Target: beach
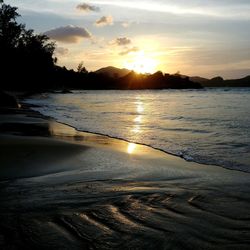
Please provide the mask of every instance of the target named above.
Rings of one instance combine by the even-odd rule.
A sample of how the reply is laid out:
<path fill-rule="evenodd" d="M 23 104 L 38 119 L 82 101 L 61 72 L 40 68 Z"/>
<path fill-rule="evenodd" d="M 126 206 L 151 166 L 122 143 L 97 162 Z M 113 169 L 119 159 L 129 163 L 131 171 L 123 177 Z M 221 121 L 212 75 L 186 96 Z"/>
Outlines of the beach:
<path fill-rule="evenodd" d="M 1 154 L 0 183 L 0 245 L 1 249 L 165 249 L 249 249 L 250 243 L 250 179 L 247 173 L 194 163 L 149 147 L 95 134 L 80 132 L 70 127 L 26 110 L 1 115 L 0 156 Z"/>
<path fill-rule="evenodd" d="M 250 250 L 250 32 L 250 1 L 185 1 L 181 0 L 111 1 L 92 1 L 88 3 L 69 0 L 23 1 L 10 1 L 0 0 L 0 52 L 1 58 L 0 77 L 1 81 L 0 92 L 0 250 L 78 250 L 83 249 L 96 250 Z"/>

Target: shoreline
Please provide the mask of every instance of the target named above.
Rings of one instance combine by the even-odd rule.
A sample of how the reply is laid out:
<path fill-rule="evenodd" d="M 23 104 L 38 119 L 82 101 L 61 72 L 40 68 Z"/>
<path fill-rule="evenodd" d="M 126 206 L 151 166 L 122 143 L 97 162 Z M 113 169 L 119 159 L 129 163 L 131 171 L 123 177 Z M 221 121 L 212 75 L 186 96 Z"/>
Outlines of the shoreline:
<path fill-rule="evenodd" d="M 148 147 L 152 149 L 152 150 L 156 150 L 162 152 L 166 154 L 180 158 L 188 162 L 191 162 L 206 166 L 214 166 L 222 168 L 228 170 L 246 173 L 246 174 L 250 174 L 250 172 L 247 171 L 243 169 L 238 169 L 231 167 L 226 167 L 222 165 L 212 164 L 201 162 L 203 163 L 193 160 L 187 160 L 184 156 L 172 153 L 167 151 L 160 148 L 154 147 L 154 146 L 142 143 L 130 141 L 120 137 L 116 137 L 101 133 L 84 130 L 78 130 L 77 128 L 70 124 L 59 121 L 55 118 L 50 116 L 47 116 L 43 114 L 36 110 L 32 109 L 32 107 L 39 107 L 39 105 L 35 105 L 26 103 L 22 103 L 22 105 L 26 106 L 27 110 L 31 111 L 31 113 L 34 112 L 34 115 L 37 115 L 41 117 L 42 118 L 51 120 L 56 122 L 74 129 L 80 133 L 87 133 L 92 135 L 96 135 L 106 137 L 112 139 L 120 140 L 129 143 L 133 143 L 139 145 Z"/>
<path fill-rule="evenodd" d="M 68 136 L 73 136 L 71 135 L 76 134 L 80 137 L 85 137 L 87 134 L 87 137 L 92 138 L 99 137 L 106 141 L 106 139 L 128 144 L 134 144 L 138 146 L 144 147 L 149 149 L 149 151 L 162 153 L 162 156 L 170 156 L 177 159 L 182 160 L 189 164 L 193 164 L 197 166 L 201 166 L 213 168 L 221 168 L 227 171 L 237 172 L 249 175 L 250 173 L 246 171 L 237 169 L 229 168 L 220 165 L 200 163 L 192 160 L 191 161 L 187 160 L 183 157 L 170 152 L 165 151 L 161 149 L 153 147 L 153 146 L 141 143 L 132 142 L 122 138 L 114 137 L 105 134 L 87 131 L 79 130 L 73 126 L 69 124 L 61 122 L 51 116 L 47 116 L 31 108 L 34 107 L 39 107 L 39 106 L 31 104 L 21 102 L 21 108 L 17 109 L 16 108 L 12 109 L 4 109 L 0 111 L 0 116 L 6 112 L 12 114 L 12 115 L 17 114 L 24 115 L 28 117 L 36 119 L 37 118 L 42 119 L 46 123 L 50 123 L 57 124 L 64 127 L 66 131 L 65 134 L 67 135 L 65 139 L 60 134 L 59 139 L 68 140 Z M 53 137 L 57 138 L 58 136 L 57 131 L 55 134 L 51 134 L 47 137 L 53 138 Z M 94 140 L 94 147 L 99 145 L 99 141 Z M 42 137 L 47 136 L 43 134 Z M 0 136 L 1 134 L 1 128 L 0 130 Z M 75 141 L 72 142 L 75 143 Z"/>
<path fill-rule="evenodd" d="M 5 249 L 46 249 L 50 248 L 69 249 L 204 249 L 249 249 L 250 243 L 250 179 L 248 174 L 219 167 L 197 164 L 152 148 L 108 137 L 78 131 L 71 127 L 39 115 L 33 117 L 19 110 L 19 114 L 1 115 L 0 167 L 0 245 Z"/>

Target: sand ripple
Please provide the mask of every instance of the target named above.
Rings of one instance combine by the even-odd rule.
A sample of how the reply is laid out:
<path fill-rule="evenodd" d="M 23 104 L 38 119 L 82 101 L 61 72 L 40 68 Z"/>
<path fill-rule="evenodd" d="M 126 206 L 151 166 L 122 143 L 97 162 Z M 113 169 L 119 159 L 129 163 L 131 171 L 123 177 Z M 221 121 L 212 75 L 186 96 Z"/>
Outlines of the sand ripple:
<path fill-rule="evenodd" d="M 231 187 L 234 191 L 229 194 L 214 187 L 210 189 L 200 189 L 182 184 L 163 182 L 160 187 L 153 182 L 142 183 L 138 182 L 112 181 L 92 182 L 87 185 L 92 188 L 86 189 L 86 183 L 77 183 L 69 185 L 61 185 L 43 186 L 35 182 L 26 182 L 25 185 L 16 182 L 10 183 L 2 183 L 1 199 L 0 238 L 2 245 L 12 247 L 30 249 L 49 249 L 55 247 L 59 249 L 199 249 L 249 249 L 250 243 L 250 199 L 243 197 L 240 192 Z M 134 187 L 131 191 L 109 191 L 112 190 L 121 190 L 124 185 Z M 141 183 L 141 188 L 137 189 Z"/>

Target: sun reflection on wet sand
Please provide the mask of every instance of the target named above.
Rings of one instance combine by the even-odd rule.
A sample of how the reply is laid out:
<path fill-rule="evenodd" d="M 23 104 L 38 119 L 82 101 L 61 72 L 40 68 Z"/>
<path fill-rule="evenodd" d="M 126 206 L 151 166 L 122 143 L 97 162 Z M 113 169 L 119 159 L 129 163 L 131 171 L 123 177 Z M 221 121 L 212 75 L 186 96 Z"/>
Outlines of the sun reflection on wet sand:
<path fill-rule="evenodd" d="M 133 143 L 129 143 L 127 149 L 128 154 L 132 154 L 135 150 L 137 145 Z"/>

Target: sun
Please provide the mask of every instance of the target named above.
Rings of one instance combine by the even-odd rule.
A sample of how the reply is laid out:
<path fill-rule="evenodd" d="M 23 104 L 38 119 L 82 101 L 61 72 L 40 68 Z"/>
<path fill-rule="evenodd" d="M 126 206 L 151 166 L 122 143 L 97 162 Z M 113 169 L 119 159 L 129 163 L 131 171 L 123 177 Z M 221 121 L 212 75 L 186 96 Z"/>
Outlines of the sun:
<path fill-rule="evenodd" d="M 142 73 L 143 74 L 147 73 L 151 73 L 151 74 L 157 71 L 157 66 L 158 64 L 156 60 L 148 56 L 146 56 L 144 52 L 139 52 L 141 53 L 138 53 L 133 57 L 124 63 L 124 67 L 130 70 L 132 70 L 138 73 Z"/>

